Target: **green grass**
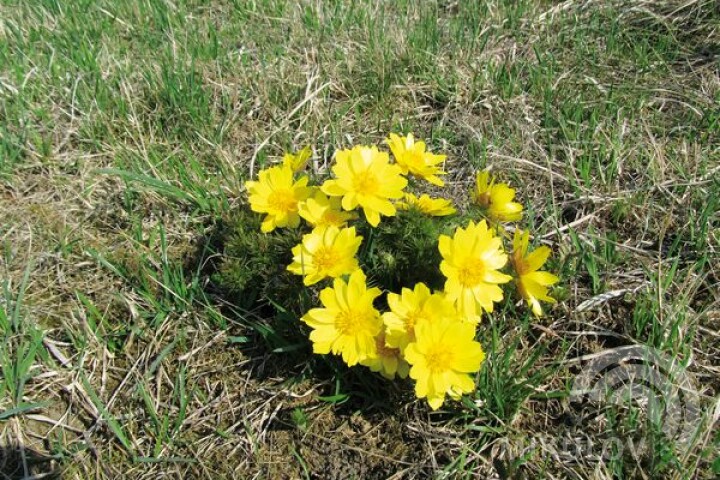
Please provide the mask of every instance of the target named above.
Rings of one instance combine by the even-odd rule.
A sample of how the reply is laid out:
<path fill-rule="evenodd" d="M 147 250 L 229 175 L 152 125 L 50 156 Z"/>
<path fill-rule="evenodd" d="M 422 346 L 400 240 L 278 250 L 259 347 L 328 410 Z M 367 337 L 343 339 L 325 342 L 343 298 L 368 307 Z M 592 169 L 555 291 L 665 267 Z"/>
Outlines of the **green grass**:
<path fill-rule="evenodd" d="M 60 470 L 65 478 L 150 478 L 162 473 L 177 478 L 387 478 L 400 471 L 407 477 L 470 478 L 489 475 L 596 478 L 714 478 L 718 472 L 717 404 L 720 387 L 718 371 L 720 228 L 720 32 L 720 14 L 713 1 L 553 2 L 543 0 L 327 2 L 246 1 L 0 1 L 0 339 L 0 445 L 22 476 Z M 387 383 L 327 361 L 308 361 L 308 347 L 290 335 L 295 317 L 268 318 L 267 309 L 248 311 L 232 293 L 217 288 L 223 247 L 220 241 L 244 202 L 244 180 L 288 151 L 310 143 L 321 166 L 339 149 L 358 143 L 379 143 L 391 131 L 413 132 L 449 156 L 450 188 L 459 198 L 472 182 L 472 170 L 489 167 L 516 188 L 527 212 L 523 223 L 554 251 L 550 266 L 563 277 L 554 294 L 561 302 L 539 321 L 509 300 L 481 325 L 479 337 L 489 355 L 474 394 L 434 415 L 413 399 L 410 385 Z M 697 384 L 703 415 L 690 449 L 684 453 L 654 428 L 642 406 L 592 407 L 593 423 L 575 423 L 583 415 L 569 393 L 582 359 L 614 346 L 647 345 L 685 365 Z M 606 437 L 647 441 L 641 456 L 553 456 L 541 447 L 526 450 L 528 439 L 547 439 L 555 446 L 582 433 L 597 443 Z"/>

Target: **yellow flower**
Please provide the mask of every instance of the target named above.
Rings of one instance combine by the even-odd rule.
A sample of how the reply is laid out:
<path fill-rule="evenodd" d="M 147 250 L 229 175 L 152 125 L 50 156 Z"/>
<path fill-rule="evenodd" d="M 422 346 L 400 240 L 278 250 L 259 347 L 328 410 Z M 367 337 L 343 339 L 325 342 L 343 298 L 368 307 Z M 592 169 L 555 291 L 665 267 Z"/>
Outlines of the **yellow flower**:
<path fill-rule="evenodd" d="M 283 166 L 289 167 L 295 172 L 303 170 L 306 166 L 308 162 L 312 155 L 312 151 L 309 146 L 305 146 L 302 150 L 294 154 L 290 153 L 285 153 L 283 160 Z"/>
<path fill-rule="evenodd" d="M 494 235 L 484 220 L 476 224 L 471 221 L 466 229 L 458 227 L 452 239 L 444 234 L 439 236 L 439 250 L 443 258 L 439 268 L 446 277 L 445 291 L 449 300 L 455 302 L 461 312 L 468 318 L 479 316 L 478 306 L 488 312 L 493 312 L 493 302 L 501 301 L 504 294 L 498 285 L 509 281 L 513 278 L 497 271 L 506 264 L 508 259 L 502 248 L 502 240 Z"/>
<path fill-rule="evenodd" d="M 356 236 L 355 227 L 345 228 L 340 229 L 334 226 L 315 228 L 311 233 L 303 236 L 302 243 L 292 248 L 293 262 L 287 268 L 290 272 L 300 275 L 305 275 L 304 284 L 310 286 L 327 277 L 337 277 L 351 273 L 359 268 L 355 255 L 362 241 L 362 236 Z"/>
<path fill-rule="evenodd" d="M 299 204 L 299 215 L 309 223 L 315 227 L 331 226 L 342 227 L 347 221 L 357 217 L 353 213 L 343 212 L 341 209 L 341 201 L 339 197 L 333 197 L 329 198 L 319 190 L 312 197 Z"/>
<path fill-rule="evenodd" d="M 405 137 L 401 137 L 396 134 L 391 133 L 386 141 L 390 148 L 397 163 L 401 167 L 403 175 L 410 173 L 428 181 L 429 182 L 438 186 L 443 186 L 444 182 L 436 175 L 443 175 L 446 173 L 437 165 L 445 162 L 446 156 L 434 154 L 426 151 L 426 144 L 422 141 L 416 142 L 411 132 Z"/>
<path fill-rule="evenodd" d="M 313 189 L 307 186 L 308 176 L 301 176 L 297 181 L 293 181 L 293 172 L 291 168 L 283 166 L 276 166 L 259 172 L 259 181 L 247 181 L 245 185 L 249 193 L 250 206 L 253 211 L 267 214 L 261 226 L 262 232 L 270 232 L 277 227 L 287 227 L 296 228 L 300 222 L 300 217 L 298 213 L 298 203 L 311 195 Z"/>
<path fill-rule="evenodd" d="M 407 210 L 414 208 L 425 214 L 432 216 L 445 216 L 455 214 L 456 210 L 452 205 L 451 201 L 441 198 L 431 198 L 426 194 L 422 194 L 419 198 L 411 193 L 406 193 L 404 197 L 404 202 L 398 202 L 398 208 Z"/>
<path fill-rule="evenodd" d="M 469 374 L 479 370 L 484 360 L 485 355 L 479 342 L 474 341 L 475 327 L 472 323 L 462 322 L 452 318 L 441 317 L 429 322 L 422 322 L 415 327 L 416 340 L 408 345 L 405 351 L 405 358 L 411 366 L 410 377 L 416 381 L 415 390 L 417 398 L 426 398 L 431 408 L 436 411 L 444 402 L 446 394 L 457 401 L 462 394 L 471 392 L 476 388 L 473 379 Z"/>
<path fill-rule="evenodd" d="M 395 207 L 389 200 L 403 197 L 403 189 L 407 184 L 407 180 L 401 176 L 400 166 L 389 164 L 389 157 L 387 153 L 378 151 L 376 147 L 357 146 L 349 150 L 342 150 L 337 152 L 336 164 L 332 169 L 337 179 L 326 181 L 321 188 L 324 193 L 330 196 L 337 196 L 342 197 L 342 207 L 346 210 L 352 210 L 358 206 L 362 207 L 369 223 L 374 227 L 378 225 L 380 220 L 380 214 L 387 216 L 394 216 L 396 212 Z"/>
<path fill-rule="evenodd" d="M 403 349 L 411 342 L 415 340 L 414 328 L 420 323 L 438 318 L 458 317 L 458 314 L 451 302 L 447 300 L 442 293 L 431 293 L 430 289 L 423 283 L 417 283 L 413 290 L 403 288 L 401 294 L 389 293 L 386 298 L 391 311 L 384 313 L 382 317 L 387 331 L 386 341 L 388 346 Z"/>
<path fill-rule="evenodd" d="M 409 370 L 409 366 L 402 356 L 400 349 L 389 347 L 386 343 L 386 335 L 384 331 L 381 331 L 376 338 L 376 357 L 369 357 L 359 363 L 367 367 L 374 372 L 378 372 L 384 377 L 390 380 L 394 379 L 396 374 L 401 378 L 406 378 Z"/>
<path fill-rule="evenodd" d="M 357 270 L 350 275 L 348 283 L 340 278 L 335 279 L 333 287 L 326 288 L 320 292 L 320 299 L 324 307 L 312 309 L 300 319 L 311 327 L 310 339 L 313 343 L 313 352 L 320 354 L 340 354 L 349 367 L 377 356 L 376 337 L 382 330 L 382 321 L 379 313 L 373 306 L 374 299 L 382 293 L 378 288 L 367 288 L 362 270 Z"/>
<path fill-rule="evenodd" d="M 513 201 L 516 191 L 504 183 L 495 183 L 495 179 L 491 177 L 488 171 L 477 172 L 476 183 L 476 188 L 474 194 L 476 203 L 486 209 L 488 214 L 493 220 L 502 221 L 516 221 L 521 219 L 523 207 L 522 204 Z"/>
<path fill-rule="evenodd" d="M 519 293 L 527 302 L 536 316 L 541 316 L 543 312 L 540 304 L 540 300 L 550 303 L 555 303 L 555 299 L 548 295 L 548 287 L 558 282 L 559 278 L 551 273 L 543 271 L 538 271 L 547 260 L 551 252 L 547 246 L 541 246 L 528 254 L 529 233 L 518 229 L 514 233 L 513 246 L 513 253 L 511 259 L 514 269 L 518 277 L 516 281 Z"/>

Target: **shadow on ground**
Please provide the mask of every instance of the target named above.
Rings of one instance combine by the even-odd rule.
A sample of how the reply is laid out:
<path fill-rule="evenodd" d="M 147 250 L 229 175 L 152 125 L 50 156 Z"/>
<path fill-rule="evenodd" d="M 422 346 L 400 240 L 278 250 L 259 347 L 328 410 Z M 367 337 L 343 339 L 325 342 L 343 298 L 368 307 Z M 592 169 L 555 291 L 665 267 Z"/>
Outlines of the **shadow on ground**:
<path fill-rule="evenodd" d="M 22 448 L 17 445 L 10 444 L 8 445 L 0 445 L 0 480 L 16 480 L 32 478 L 55 479 L 60 479 L 61 475 L 56 463 L 52 458 L 30 449 Z"/>
<path fill-rule="evenodd" d="M 310 478 L 347 478 L 354 473 L 363 478 L 386 478 L 399 471 L 422 472 L 427 454 L 422 434 L 406 428 L 407 422 L 416 416 L 412 385 L 410 379 L 389 381 L 361 366 L 347 367 L 338 356 L 314 355 L 306 326 L 299 319 L 303 312 L 319 305 L 318 288 L 307 289 L 300 278 L 287 272 L 284 267 L 291 261 L 290 248 L 300 239 L 283 234 L 258 236 L 258 219 L 241 215 L 226 221 L 220 221 L 196 242 L 193 254 L 185 258 L 185 272 L 200 272 L 204 293 L 213 305 L 219 305 L 227 325 L 223 326 L 228 342 L 221 348 L 231 364 L 242 363 L 242 391 L 228 393 L 241 396 L 248 405 L 266 405 L 260 409 L 269 419 L 256 427 L 264 442 L 257 448 L 255 468 L 270 478 L 294 478 L 310 472 Z M 252 410 L 248 418 L 251 425 L 257 415 Z M 258 243 L 263 249 L 253 250 Z"/>

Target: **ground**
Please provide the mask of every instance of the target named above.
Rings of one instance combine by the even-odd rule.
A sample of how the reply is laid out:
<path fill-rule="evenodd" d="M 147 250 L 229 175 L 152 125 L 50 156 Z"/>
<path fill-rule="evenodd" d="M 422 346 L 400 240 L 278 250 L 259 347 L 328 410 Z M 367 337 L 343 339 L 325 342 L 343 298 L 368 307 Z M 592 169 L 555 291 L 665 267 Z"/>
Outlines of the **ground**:
<path fill-rule="evenodd" d="M 720 472 L 720 268 L 720 8 L 714 0 L 594 0 L 382 1 L 120 1 L 0 0 L 0 300 L 0 443 L 4 478 L 172 478 L 715 478 Z M 357 143 L 379 143 L 392 131 L 412 132 L 448 156 L 449 188 L 459 199 L 472 183 L 474 171 L 487 167 L 516 188 L 536 243 L 552 247 L 551 268 L 561 276 L 556 305 L 537 320 L 521 304 L 507 303 L 482 323 L 479 336 L 489 358 L 477 378 L 477 392 L 434 413 L 412 396 L 412 387 L 311 358 L 307 345 L 288 352 L 263 343 L 257 324 L 273 321 L 239 309 L 213 282 L 212 270 L 223 252 L 216 235 L 245 203 L 244 181 L 287 151 L 311 144 L 315 169 L 325 168 L 336 150 Z M 622 405 L 573 397 L 573 382 L 607 350 L 635 346 L 660 354 L 664 385 L 681 388 L 682 425 L 696 426 L 689 438 L 658 430 L 642 402 Z"/>

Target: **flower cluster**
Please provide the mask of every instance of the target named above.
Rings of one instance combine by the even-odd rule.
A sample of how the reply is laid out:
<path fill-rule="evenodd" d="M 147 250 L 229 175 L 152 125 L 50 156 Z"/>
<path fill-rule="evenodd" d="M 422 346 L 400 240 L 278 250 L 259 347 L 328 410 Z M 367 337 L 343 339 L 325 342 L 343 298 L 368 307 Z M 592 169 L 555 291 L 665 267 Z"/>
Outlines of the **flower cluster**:
<path fill-rule="evenodd" d="M 264 233 L 281 227 L 298 228 L 303 220 L 308 223 L 301 242 L 292 249 L 292 262 L 286 270 L 303 277 L 304 286 L 325 285 L 318 293 L 320 306 L 307 310 L 301 319 L 309 328 L 314 353 L 339 355 L 348 366 L 363 365 L 389 379 L 410 377 L 414 381 L 417 398 L 425 398 L 433 410 L 439 408 L 448 396 L 455 400 L 475 389 L 474 376 L 486 358 L 480 343 L 476 339 L 478 325 L 483 314 L 492 312 L 495 304 L 503 300 L 506 287 L 514 283 L 518 294 L 526 301 L 535 315 L 542 315 L 541 301 L 553 303 L 548 290 L 559 278 L 540 269 L 550 254 L 548 246 L 529 251 L 529 233 L 516 227 L 511 249 L 506 249 L 508 227 L 501 224 L 522 219 L 523 206 L 514 200 L 515 190 L 491 177 L 487 171 L 477 173 L 472 205 L 463 217 L 451 200 L 411 192 L 426 183 L 442 188 L 446 156 L 429 152 L 425 143 L 412 137 L 390 134 L 386 142 L 393 156 L 375 146 L 357 146 L 337 152 L 331 176 L 313 187 L 305 168 L 313 153 L 308 147 L 295 154 L 285 154 L 282 164 L 260 171 L 258 180 L 246 182 L 251 210 L 266 215 L 260 228 Z M 446 234 L 437 235 L 438 268 L 444 278 L 444 286 L 434 291 L 424 281 L 394 293 L 368 284 L 364 256 L 383 217 L 396 217 L 401 210 L 447 222 Z M 386 311 L 378 310 L 377 305 L 386 305 Z"/>

